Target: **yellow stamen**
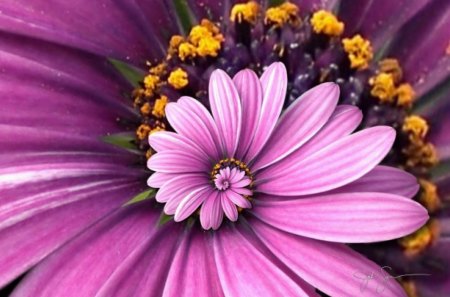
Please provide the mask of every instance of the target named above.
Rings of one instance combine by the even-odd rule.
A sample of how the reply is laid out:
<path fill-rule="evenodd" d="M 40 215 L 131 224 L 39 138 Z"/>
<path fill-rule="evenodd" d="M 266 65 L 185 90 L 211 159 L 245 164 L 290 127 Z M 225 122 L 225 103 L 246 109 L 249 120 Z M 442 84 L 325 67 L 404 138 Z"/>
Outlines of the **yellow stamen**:
<path fill-rule="evenodd" d="M 209 38 L 202 38 L 199 42 L 197 50 L 198 55 L 202 57 L 210 56 L 212 57 L 216 57 L 221 48 L 221 41 L 211 37 Z"/>
<path fill-rule="evenodd" d="M 351 38 L 346 38 L 342 40 L 343 46 L 345 51 L 348 55 L 349 61 L 350 59 L 351 68 L 354 68 L 358 70 L 362 70 L 367 68 L 369 64 L 373 57 L 373 51 L 369 40 L 363 39 L 361 35 L 357 34 Z"/>
<path fill-rule="evenodd" d="M 300 19 L 298 15 L 299 11 L 298 6 L 290 2 L 286 2 L 276 7 L 272 7 L 266 10 L 265 17 L 265 22 L 272 24 L 278 27 L 280 27 L 287 23 L 289 23 L 295 26 L 300 25 Z"/>
<path fill-rule="evenodd" d="M 179 58 L 183 61 L 185 61 L 186 58 L 193 58 L 196 56 L 197 52 L 197 50 L 195 46 L 188 42 L 183 42 L 179 45 L 178 50 L 178 54 Z"/>
<path fill-rule="evenodd" d="M 404 251 L 407 256 L 412 257 L 417 255 L 422 252 L 427 248 L 431 246 L 439 237 L 439 227 L 438 222 L 434 220 L 430 220 L 427 224 L 422 227 L 415 232 L 409 235 L 398 240 L 399 244 L 404 248 Z"/>
<path fill-rule="evenodd" d="M 389 58 L 388 58 L 381 60 L 379 63 L 379 71 L 382 72 L 386 73 L 391 74 L 394 80 L 394 83 L 397 83 L 401 81 L 403 74 L 402 70 L 399 63 L 397 59 Z"/>
<path fill-rule="evenodd" d="M 260 11 L 260 6 L 257 2 L 253 1 L 251 1 L 246 3 L 236 4 L 234 5 L 231 11 L 230 18 L 231 21 L 240 23 L 243 21 L 249 22 L 250 23 L 254 23 L 256 20 Z"/>
<path fill-rule="evenodd" d="M 421 140 L 425 138 L 429 129 L 429 127 L 425 119 L 417 115 L 410 115 L 404 119 L 404 122 L 402 127 L 402 131 L 409 134 L 410 140 L 413 142 L 418 142 L 418 140 Z"/>
<path fill-rule="evenodd" d="M 401 284 L 406 293 L 408 297 L 418 297 L 418 291 L 416 286 L 413 281 L 409 280 L 407 281 L 403 281 L 402 279 Z"/>
<path fill-rule="evenodd" d="M 149 134 L 150 135 L 156 132 L 161 131 L 165 131 L 165 125 L 161 123 L 159 123 L 158 126 L 157 126 L 150 131 Z"/>
<path fill-rule="evenodd" d="M 170 40 L 168 50 L 168 56 L 167 58 L 169 59 L 177 53 L 179 46 L 184 40 L 184 37 L 179 35 L 173 35 Z"/>
<path fill-rule="evenodd" d="M 374 77 L 370 78 L 369 83 L 372 87 L 371 91 L 371 95 L 377 98 L 382 102 L 393 102 L 393 97 L 395 93 L 395 89 L 394 80 L 391 74 L 385 73 L 380 73 Z"/>
<path fill-rule="evenodd" d="M 153 115 L 158 118 L 161 118 L 165 116 L 165 108 L 168 102 L 168 97 L 163 95 L 155 101 L 154 106 L 152 112 Z"/>
<path fill-rule="evenodd" d="M 407 148 L 403 149 L 403 153 L 407 156 L 406 166 L 412 168 L 419 167 L 430 168 L 436 165 L 439 161 L 435 147 L 430 143 L 426 143 L 420 140 L 417 142 L 412 142 Z"/>
<path fill-rule="evenodd" d="M 149 70 L 150 74 L 157 75 L 155 76 L 160 76 L 165 73 L 166 67 L 167 65 L 164 63 L 160 63 L 155 66 L 151 67 Z"/>
<path fill-rule="evenodd" d="M 143 115 L 149 115 L 151 111 L 151 108 L 149 103 L 148 102 L 144 103 L 141 107 L 140 110 Z"/>
<path fill-rule="evenodd" d="M 405 83 L 403 84 L 402 84 L 397 88 L 395 92 L 395 96 L 397 97 L 397 103 L 399 106 L 410 107 L 415 97 L 415 92 L 411 85 L 409 83 Z"/>
<path fill-rule="evenodd" d="M 441 204 L 437 191 L 437 188 L 435 184 L 427 180 L 423 179 L 419 179 L 419 182 L 421 186 L 421 192 L 419 200 L 421 204 L 425 206 L 430 213 L 432 213 L 436 211 L 440 208 Z"/>
<path fill-rule="evenodd" d="M 153 155 L 153 151 L 150 149 L 149 148 L 146 152 L 145 157 L 146 155 L 146 159 L 151 159 L 149 158 Z"/>
<path fill-rule="evenodd" d="M 136 133 L 136 135 L 139 140 L 143 140 L 147 138 L 151 130 L 151 127 L 147 124 L 142 124 L 137 128 Z"/>
<path fill-rule="evenodd" d="M 151 74 L 148 74 L 144 79 L 144 84 L 145 90 L 144 94 L 147 96 L 152 96 L 155 90 L 158 86 L 158 84 L 160 81 L 159 77 L 155 75 Z"/>
<path fill-rule="evenodd" d="M 213 33 L 207 28 L 201 25 L 197 25 L 192 28 L 189 35 L 189 41 L 194 45 L 198 45 L 199 41 L 204 38 L 209 38 L 213 36 Z"/>
<path fill-rule="evenodd" d="M 179 68 L 177 68 L 171 72 L 168 78 L 168 83 L 173 87 L 176 89 L 180 89 L 183 88 L 188 85 L 189 81 L 188 79 L 188 75 L 183 69 Z"/>
<path fill-rule="evenodd" d="M 330 12 L 323 10 L 319 10 L 313 14 L 312 18 L 311 18 L 310 22 L 315 33 L 321 34 L 320 33 L 331 36 L 339 36 L 343 33 L 344 29 L 344 23 L 340 22 L 334 14 Z"/>

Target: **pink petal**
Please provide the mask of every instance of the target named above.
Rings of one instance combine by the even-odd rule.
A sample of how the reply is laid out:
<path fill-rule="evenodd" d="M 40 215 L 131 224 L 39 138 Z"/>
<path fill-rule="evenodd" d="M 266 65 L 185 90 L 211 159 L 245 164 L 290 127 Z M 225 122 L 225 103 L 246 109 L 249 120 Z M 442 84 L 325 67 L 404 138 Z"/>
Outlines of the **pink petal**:
<path fill-rule="evenodd" d="M 274 263 L 272 256 L 260 248 L 260 242 L 255 239 L 253 234 L 243 228 L 229 227 L 222 227 L 221 231 L 213 233 L 213 244 L 214 252 L 219 278 L 225 296 L 310 296 L 308 293 L 312 291 L 311 287 L 300 280 L 296 282 L 286 274 L 281 267 Z"/>
<path fill-rule="evenodd" d="M 299 148 L 315 135 L 329 119 L 336 107 L 339 97 L 339 87 L 334 83 L 323 83 L 309 90 L 296 100 L 283 114 L 279 120 L 272 135 L 252 166 L 252 170 L 256 171 L 261 168 L 266 167 L 284 158 Z"/>
<path fill-rule="evenodd" d="M 225 151 L 224 154 L 228 157 L 234 156 L 238 144 L 241 128 L 242 109 L 238 92 L 231 79 L 224 71 L 219 69 L 214 71 L 211 75 L 209 83 L 209 100 L 213 116 L 222 139 Z"/>
<path fill-rule="evenodd" d="M 150 187 L 155 188 L 161 188 L 164 184 L 165 183 L 174 178 L 180 175 L 178 174 L 162 173 L 158 172 L 154 172 L 148 179 L 147 181 L 147 185 Z"/>
<path fill-rule="evenodd" d="M 234 222 L 235 221 L 238 219 L 238 213 L 237 209 L 235 205 L 228 197 L 227 193 L 226 192 L 221 195 L 221 202 L 222 208 L 225 214 L 228 218 L 230 220 Z"/>
<path fill-rule="evenodd" d="M 189 139 L 179 134 L 173 132 L 165 131 L 161 131 L 153 133 L 149 136 L 149 144 L 154 150 L 158 152 L 170 150 L 176 150 L 188 152 L 193 155 L 199 158 L 203 158 L 208 159 L 208 156 L 199 146 Z"/>
<path fill-rule="evenodd" d="M 211 229 L 217 230 L 220 225 L 223 219 L 223 212 L 221 206 L 221 200 L 219 191 L 213 191 L 205 200 L 201 208 L 200 213 L 200 218 L 201 226 L 206 230 Z"/>
<path fill-rule="evenodd" d="M 179 196 L 181 192 L 183 192 L 187 189 L 191 189 L 195 187 L 199 187 L 201 186 L 208 185 L 208 176 L 201 174 L 181 174 L 167 182 L 160 188 L 156 194 L 155 198 L 158 202 L 163 203 L 168 201 L 174 198 Z"/>
<path fill-rule="evenodd" d="M 257 220 L 251 220 L 252 227 L 260 238 L 275 255 L 296 274 L 310 284 L 327 294 L 333 296 L 358 296 L 377 297 L 381 296 L 392 297 L 406 297 L 405 292 L 394 278 L 386 278 L 387 274 L 379 266 L 342 244 L 324 242 L 286 233 L 269 226 Z M 369 279 L 372 274 L 374 278 L 368 281 L 365 287 L 365 279 Z"/>
<path fill-rule="evenodd" d="M 247 162 L 253 159 L 261 150 L 271 135 L 280 115 L 284 102 L 286 94 L 287 82 L 287 76 L 286 69 L 283 63 L 278 62 L 270 65 L 262 75 L 260 79 L 263 91 L 263 98 L 261 110 L 258 120 L 258 124 L 253 139 L 246 156 L 244 159 Z"/>
<path fill-rule="evenodd" d="M 190 193 L 182 199 L 175 212 L 174 220 L 177 222 L 183 221 L 196 211 L 198 207 L 202 204 L 205 199 L 210 196 L 213 190 L 211 186 L 208 185 L 203 187 L 198 188 Z"/>
<path fill-rule="evenodd" d="M 181 97 L 177 103 L 168 103 L 165 110 L 166 112 L 167 119 L 176 132 L 192 141 L 202 148 L 213 160 L 221 157 L 220 140 L 218 136 L 217 128 L 210 113 L 199 103 L 195 99 L 187 97 Z"/>
<path fill-rule="evenodd" d="M 378 126 L 361 131 L 337 141 L 298 162 L 292 162 L 288 168 L 283 172 L 264 181 L 257 186 L 257 190 L 264 193 L 283 196 L 294 196 L 318 193 L 333 189 L 347 184 L 359 178 L 367 173 L 375 167 L 385 156 L 389 151 L 395 139 L 395 130 L 390 127 L 384 126 Z M 270 167 L 267 173 L 270 174 Z"/>
<path fill-rule="evenodd" d="M 329 120 L 315 136 L 300 148 L 282 160 L 258 172 L 258 179 L 265 179 L 283 172 L 290 167 L 292 163 L 296 163 L 319 150 L 340 139 L 352 133 L 359 125 L 362 119 L 362 113 L 357 107 L 348 105 L 338 105 Z"/>
<path fill-rule="evenodd" d="M 111 215 L 91 228 L 48 258 L 28 274 L 15 292 L 15 296 L 95 296 L 101 287 L 136 248 L 147 241 L 156 229 L 151 227 L 156 225 L 159 214 L 153 208 L 151 204 L 123 208 Z"/>
<path fill-rule="evenodd" d="M 186 297 L 203 296 L 220 297 L 224 296 L 220 284 L 210 240 L 209 234 L 202 232 L 197 232 L 195 230 L 185 234 L 175 255 L 166 280 L 164 286 L 165 286 L 163 294 L 157 296 L 170 297 Z"/>
<path fill-rule="evenodd" d="M 252 212 L 263 221 L 282 230 L 295 234 L 321 240 L 351 243 L 362 243 L 389 240 L 401 237 L 413 232 L 422 226 L 428 219 L 428 214 L 426 209 L 416 202 L 410 199 L 395 195 L 383 193 L 344 193 L 340 194 L 319 195 L 312 198 L 293 199 L 282 201 L 277 201 L 268 197 L 262 201 L 255 202 Z"/>
<path fill-rule="evenodd" d="M 243 194 L 235 192 L 242 189 L 232 189 L 225 192 L 228 199 L 234 203 L 236 205 L 242 208 L 251 208 L 251 203 L 245 198 L 241 195 L 246 195 L 246 193 Z"/>
<path fill-rule="evenodd" d="M 262 105 L 263 93 L 261 84 L 256 74 L 252 70 L 246 69 L 239 72 L 234 76 L 233 81 L 240 96 L 242 107 L 242 125 L 238 148 L 235 156 L 239 159 L 243 158 L 251 143 L 256 130 Z"/>
<path fill-rule="evenodd" d="M 388 193 L 411 198 L 416 195 L 420 187 L 415 176 L 400 169 L 378 165 L 371 171 L 362 177 L 351 183 L 339 188 L 332 190 L 333 193 L 362 192 L 373 192 Z"/>
<path fill-rule="evenodd" d="M 148 168 L 154 171 L 165 173 L 188 173 L 201 172 L 208 173 L 211 169 L 213 165 L 208 159 L 197 156 L 185 151 L 176 151 L 172 150 L 170 151 L 163 151 L 155 154 L 151 156 L 147 163 Z"/>

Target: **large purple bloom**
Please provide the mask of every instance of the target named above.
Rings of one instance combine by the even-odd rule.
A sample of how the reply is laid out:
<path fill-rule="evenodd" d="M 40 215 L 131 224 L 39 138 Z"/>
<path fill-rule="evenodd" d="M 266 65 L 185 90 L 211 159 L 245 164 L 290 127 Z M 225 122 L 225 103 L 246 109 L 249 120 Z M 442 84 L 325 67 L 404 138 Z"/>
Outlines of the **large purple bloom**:
<path fill-rule="evenodd" d="M 341 48 L 330 46 L 322 36 L 315 36 L 308 25 L 309 15 L 320 8 L 333 11 L 345 25 L 343 36 L 348 37 L 358 33 L 371 40 L 375 58 L 396 57 L 402 66 L 404 79 L 411 83 L 417 95 L 412 109 L 428 120 L 430 127 L 429 140 L 435 144 L 443 165 L 449 158 L 448 117 L 448 75 L 449 57 L 446 53 L 450 9 L 447 1 L 339 1 L 301 1 L 299 14 L 305 27 L 299 31 L 291 30 L 290 24 L 266 32 L 262 23 L 252 24 L 229 20 L 230 11 L 234 6 L 228 1 L 162 1 L 43 1 L 4 0 L 0 5 L 0 152 L 0 287 L 33 268 L 16 291 L 15 296 L 75 295 L 82 296 L 165 295 L 210 295 L 233 294 L 234 290 L 252 295 L 275 288 L 282 291 L 303 289 L 314 294 L 299 276 L 330 294 L 341 295 L 341 283 L 354 281 L 353 272 L 375 265 L 341 244 L 318 241 L 276 230 L 280 217 L 255 217 L 258 203 L 250 210 L 243 210 L 237 223 L 226 223 L 213 235 L 202 232 L 189 224 L 171 222 L 159 227 L 161 208 L 152 200 L 124 207 L 124 203 L 147 188 L 145 182 L 148 176 L 139 146 L 117 149 L 101 141 L 105 135 L 124 135 L 143 123 L 142 116 L 122 94 L 132 94 L 132 87 L 111 65 L 108 58 L 115 58 L 145 69 L 145 61 L 165 60 L 168 38 L 172 35 L 189 33 L 189 24 L 198 24 L 203 16 L 219 22 L 225 40 L 217 57 L 209 57 L 208 63 L 178 63 L 189 73 L 190 87 L 181 91 L 165 88 L 171 102 L 183 95 L 198 96 L 208 106 L 206 87 L 212 69 L 221 68 L 231 75 L 248 66 L 261 65 L 256 70 L 261 71 L 272 62 L 280 60 L 287 66 L 289 83 L 286 106 L 320 81 L 324 72 L 324 81 L 337 81 L 341 87 L 341 101 L 359 106 L 365 113 L 363 126 L 390 125 L 401 135 L 401 126 L 408 109 L 394 110 L 391 105 L 373 104 L 367 88 L 368 73 L 350 70 Z M 401 179 L 393 181 L 390 175 L 398 170 L 378 165 L 360 186 L 377 185 L 376 192 L 383 192 L 386 183 L 397 194 L 409 197 L 413 193 L 404 189 L 413 181 Z M 448 204 L 450 177 L 447 168 L 443 166 L 434 172 L 426 171 L 425 177 L 437 185 L 442 204 Z M 390 250 L 381 248 L 375 257 L 383 265 L 391 265 Z M 397 141 L 385 162 L 398 166 L 396 157 L 403 147 Z M 432 247 L 419 256 L 429 263 L 436 263 Z M 254 286 L 247 286 L 261 270 L 271 271 Z M 417 272 L 414 258 L 397 271 Z M 260 153 L 266 156 L 260 162 L 263 167 L 275 159 L 271 152 Z M 445 248 L 449 233 L 442 232 L 438 244 Z M 336 281 L 330 283 L 320 271 L 328 271 Z M 430 294 L 429 287 L 422 291 L 424 280 L 420 280 L 419 293 Z M 395 261 L 404 257 L 403 250 L 397 248 Z M 315 259 L 307 257 L 309 251 L 321 254 Z M 369 70 L 376 72 L 376 61 L 369 63 Z M 422 172 L 412 168 L 411 172 L 422 178 Z M 287 155 L 292 142 L 282 147 Z M 232 273 L 237 266 L 243 268 L 238 275 Z M 282 246 L 270 246 L 271 242 L 287 243 Z M 220 267 L 220 276 L 210 267 Z M 265 43 L 251 43 L 260 37 Z M 441 285 L 445 297 L 449 288 Z M 232 258 L 219 258 L 224 254 L 231 254 Z M 441 224 L 448 223 L 436 214 Z M 343 261 L 349 265 L 332 266 Z M 265 9 L 270 5 L 264 1 L 261 6 Z M 230 286 L 222 291 L 223 283 Z M 290 168 L 279 168 L 283 173 Z"/>

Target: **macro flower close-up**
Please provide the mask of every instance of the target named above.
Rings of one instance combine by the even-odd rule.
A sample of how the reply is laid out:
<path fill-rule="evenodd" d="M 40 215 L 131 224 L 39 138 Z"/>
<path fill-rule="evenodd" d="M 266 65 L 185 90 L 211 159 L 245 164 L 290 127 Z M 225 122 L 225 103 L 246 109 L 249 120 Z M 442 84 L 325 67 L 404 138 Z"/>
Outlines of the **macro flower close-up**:
<path fill-rule="evenodd" d="M 123 0 L 3 0 L 0 9 L 0 296 L 219 296 L 450 297 L 450 131 L 450 1 L 441 0 L 361 1 L 339 0 L 257 1 Z"/>

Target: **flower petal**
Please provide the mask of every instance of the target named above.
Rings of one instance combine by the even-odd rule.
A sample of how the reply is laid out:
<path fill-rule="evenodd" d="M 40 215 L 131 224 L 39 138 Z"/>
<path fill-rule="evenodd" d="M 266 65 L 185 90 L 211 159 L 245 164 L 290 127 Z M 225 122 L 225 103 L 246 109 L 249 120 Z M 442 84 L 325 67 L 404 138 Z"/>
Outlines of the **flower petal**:
<path fill-rule="evenodd" d="M 235 222 L 238 218 L 238 211 L 235 205 L 228 197 L 227 192 L 226 192 L 221 195 L 221 203 L 223 211 L 230 221 Z"/>
<path fill-rule="evenodd" d="M 175 212 L 174 220 L 177 222 L 183 221 L 196 211 L 206 198 L 210 196 L 213 190 L 210 185 L 206 185 L 206 186 L 198 188 L 190 193 L 182 199 Z"/>
<path fill-rule="evenodd" d="M 163 297 L 177 297 L 210 296 L 219 297 L 224 296 L 221 288 L 215 263 L 209 235 L 208 233 L 200 232 L 193 230 L 184 236 L 174 257 L 165 285 Z"/>
<path fill-rule="evenodd" d="M 158 152 L 174 150 L 177 151 L 183 151 L 193 155 L 200 159 L 208 159 L 208 155 L 199 147 L 193 142 L 189 139 L 179 134 L 173 132 L 165 131 L 157 131 L 159 132 L 152 133 L 149 137 L 149 141 L 150 145 L 154 150 Z"/>
<path fill-rule="evenodd" d="M 396 280 L 392 278 L 379 266 L 342 244 L 324 242 L 290 234 L 283 232 L 254 219 L 250 223 L 259 237 L 274 254 L 293 271 L 303 279 L 325 293 L 332 296 L 361 296 L 376 297 L 381 295 L 388 297 L 406 297 L 406 294 Z M 373 279 L 369 278 L 373 275 Z"/>
<path fill-rule="evenodd" d="M 420 187 L 415 176 L 400 169 L 386 166 L 381 166 L 377 166 L 371 171 L 362 177 L 351 183 L 328 192 L 331 193 L 371 192 L 387 193 L 410 198 L 414 197 L 417 193 Z"/>
<path fill-rule="evenodd" d="M 241 129 L 242 109 L 238 92 L 231 78 L 222 70 L 219 69 L 214 71 L 211 75 L 209 83 L 209 100 L 213 116 L 221 136 L 225 151 L 225 156 L 229 157 L 233 157 L 237 148 Z"/>
<path fill-rule="evenodd" d="M 159 152 L 151 156 L 147 163 L 148 168 L 154 171 L 165 173 L 186 173 L 203 172 L 207 173 L 212 167 L 212 164 L 206 159 L 201 156 L 198 156 L 185 151 L 178 151 L 173 150 L 169 151 L 165 151 Z"/>
<path fill-rule="evenodd" d="M 252 170 L 255 171 L 268 166 L 284 158 L 299 148 L 315 135 L 329 119 L 336 107 L 339 97 L 339 87 L 334 83 L 323 83 L 311 89 L 295 100 L 283 114 L 279 120 L 272 135 L 252 166 Z"/>
<path fill-rule="evenodd" d="M 241 135 L 240 134 L 239 144 L 237 149 L 236 156 L 239 159 L 243 158 L 249 147 L 253 139 L 255 132 L 256 131 L 262 104 L 263 94 L 262 87 L 258 77 L 254 72 L 248 69 L 246 69 L 239 72 L 234 76 L 233 81 L 239 94 L 241 100 L 242 110 Z"/>
<path fill-rule="evenodd" d="M 297 283 L 292 279 L 279 267 L 271 261 L 270 256 L 259 248 L 260 244 L 253 237 L 248 231 L 239 230 L 233 226 L 224 226 L 220 231 L 213 234 L 213 240 L 214 254 L 220 280 L 225 296 L 284 296 L 288 297 L 292 296 L 309 296 L 310 288 L 302 283 Z"/>
<path fill-rule="evenodd" d="M 271 135 L 279 118 L 285 100 L 287 85 L 287 74 L 286 69 L 283 63 L 278 62 L 272 64 L 265 70 L 260 79 L 263 91 L 263 97 L 261 111 L 258 120 L 257 128 L 252 142 L 245 158 L 247 162 L 253 159 L 261 150 Z"/>
<path fill-rule="evenodd" d="M 180 193 L 185 191 L 186 189 L 190 190 L 194 188 L 208 184 L 208 178 L 206 175 L 193 173 L 191 174 L 181 174 L 167 182 L 160 188 L 156 194 L 155 198 L 158 202 L 163 203 L 180 196 Z"/>
<path fill-rule="evenodd" d="M 200 221 L 203 229 L 207 230 L 212 228 L 214 230 L 218 229 L 223 219 L 223 211 L 221 205 L 221 193 L 218 191 L 212 191 L 209 196 L 205 199 L 200 211 Z"/>
<path fill-rule="evenodd" d="M 165 183 L 178 176 L 178 174 L 162 173 L 158 172 L 154 172 L 148 179 L 147 184 L 149 187 L 156 188 L 161 188 L 164 184 Z"/>
<path fill-rule="evenodd" d="M 349 183 L 361 177 L 371 170 L 383 159 L 390 149 L 395 139 L 395 130 L 386 126 L 380 126 L 367 129 L 341 139 L 311 155 L 297 162 L 292 162 L 289 167 L 283 172 L 266 180 L 257 185 L 257 191 L 282 196 L 292 196 L 319 193 L 339 187 Z M 267 174 L 270 174 L 270 167 Z"/>
<path fill-rule="evenodd" d="M 262 200 L 255 201 L 252 212 L 256 216 L 263 221 L 282 230 L 295 234 L 321 240 L 351 243 L 362 243 L 389 240 L 401 237 L 411 233 L 423 225 L 428 219 L 428 213 L 421 205 L 410 199 L 395 195 L 383 193 L 344 193 L 342 194 L 330 194 L 318 195 L 311 198 L 306 198 L 277 201 L 277 197 L 271 200 L 269 196 Z"/>

